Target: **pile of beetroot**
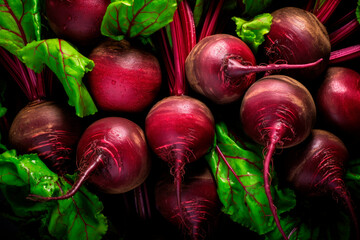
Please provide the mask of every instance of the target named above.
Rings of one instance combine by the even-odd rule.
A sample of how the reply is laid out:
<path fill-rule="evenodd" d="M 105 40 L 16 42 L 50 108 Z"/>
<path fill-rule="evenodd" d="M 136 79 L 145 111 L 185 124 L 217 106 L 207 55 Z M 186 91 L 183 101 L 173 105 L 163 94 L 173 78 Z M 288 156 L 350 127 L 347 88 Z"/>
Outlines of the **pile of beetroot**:
<path fill-rule="evenodd" d="M 247 1 L 154 1 L 128 1 L 117 8 L 109 8 L 118 1 L 100 0 L 93 1 L 75 0 L 71 1 L 45 0 L 43 6 L 43 16 L 50 35 L 65 40 L 94 65 L 85 72 L 82 81 L 88 90 L 97 110 L 87 115 L 77 112 L 67 104 L 67 97 L 51 70 L 46 68 L 40 73 L 23 64 L 4 47 L 0 47 L 1 61 L 8 86 L 3 95 L 8 112 L 1 119 L 1 143 L 20 154 L 36 153 L 48 168 L 73 185 L 68 191 L 51 196 L 43 196 L 31 193 L 26 197 L 29 203 L 45 204 L 52 201 L 63 201 L 81 193 L 80 188 L 85 185 L 104 202 L 104 215 L 108 217 L 111 227 L 103 239 L 137 239 L 141 237 L 149 239 L 224 239 L 233 235 L 243 239 L 304 239 L 299 226 L 311 218 L 302 213 L 320 209 L 328 213 L 314 218 L 325 225 L 330 211 L 345 213 L 350 224 L 349 239 L 360 239 L 358 196 L 348 188 L 345 176 L 349 165 L 360 157 L 357 151 L 360 133 L 360 45 L 357 38 L 359 34 L 360 8 L 358 1 L 339 0 L 311 1 L 296 4 L 292 1 L 269 1 L 259 6 L 247 6 Z M 232 165 L 226 161 L 232 158 L 223 152 L 238 146 L 249 152 L 253 151 L 246 144 L 253 146 L 261 153 L 255 160 L 241 155 L 235 157 L 257 167 L 259 172 L 248 174 L 261 175 L 261 184 L 257 190 L 265 195 L 266 203 L 256 203 L 269 212 L 263 216 L 277 229 L 254 233 L 254 228 L 237 220 L 242 213 L 233 213 L 235 217 L 223 210 L 236 203 L 232 185 L 236 184 L 245 190 L 245 197 L 252 196 Z M 295 219 L 290 225 L 284 219 L 284 213 L 277 204 L 279 196 L 274 194 L 274 189 L 291 189 L 297 202 L 287 214 Z M 270 23 L 266 31 L 261 25 L 243 23 L 242 30 L 231 17 L 235 16 L 251 21 L 256 15 L 266 13 Z M 227 125 L 236 146 L 220 142 L 219 122 Z M 219 168 L 210 162 L 227 163 L 228 176 L 223 179 Z M 334 239 L 314 231 L 308 239 Z M 162 24 L 163 14 L 171 14 L 171 22 Z M 2 1 L 8 12 L 12 12 L 11 1 Z M 151 22 L 137 29 L 138 19 Z M 67 69 L 68 62 L 64 67 L 64 76 L 73 76 Z M 80 95 L 78 99 L 86 111 L 87 106 Z M 156 17 L 152 16 L 148 6 L 153 6 Z M 229 182 L 227 190 L 218 181 Z M 224 202 L 221 194 L 233 196 Z M 77 174 L 73 182 L 69 179 L 68 174 Z M 158 29 L 147 33 L 157 23 Z M 254 47 L 260 36 L 261 42 Z M 25 47 L 29 40 L 24 38 Z"/>

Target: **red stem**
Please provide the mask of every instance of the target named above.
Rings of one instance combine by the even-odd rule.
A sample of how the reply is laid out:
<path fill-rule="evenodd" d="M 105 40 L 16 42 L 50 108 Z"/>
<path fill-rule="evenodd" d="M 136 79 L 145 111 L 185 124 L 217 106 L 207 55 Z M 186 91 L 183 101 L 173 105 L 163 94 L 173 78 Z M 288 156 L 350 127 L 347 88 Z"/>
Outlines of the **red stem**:
<path fill-rule="evenodd" d="M 83 171 L 80 171 L 78 178 L 70 190 L 64 195 L 56 197 L 45 197 L 38 195 L 30 194 L 27 198 L 31 200 L 38 201 L 62 200 L 63 200 L 74 196 L 82 185 L 99 166 L 103 161 L 102 160 L 103 156 L 100 154 L 93 154 L 93 155 L 90 159 L 90 164 L 85 167 L 87 168 Z"/>
<path fill-rule="evenodd" d="M 4 49 L 0 47 L 0 62 L 5 68 L 11 76 L 16 82 L 24 94 L 25 94 L 29 101 L 33 101 L 35 100 L 44 98 L 46 96 L 45 91 L 45 86 L 43 83 L 43 79 L 41 75 L 36 73 L 31 69 L 26 67 L 24 63 L 23 63 L 15 56 L 8 52 Z"/>
<path fill-rule="evenodd" d="M 330 64 L 338 64 L 336 63 L 347 61 L 355 58 L 360 57 L 360 44 L 356 45 L 354 45 L 349 47 L 334 51 L 331 52 L 330 57 Z"/>
<path fill-rule="evenodd" d="M 352 34 L 358 29 L 360 25 L 356 18 L 351 20 L 351 21 L 344 25 L 344 26 L 329 34 L 330 42 L 332 47 L 339 43 L 343 40 L 345 39 Z"/>
<path fill-rule="evenodd" d="M 315 16 L 319 19 L 320 23 L 321 21 L 324 25 L 325 24 L 332 14 L 334 12 L 341 1 L 342 0 L 327 0 L 320 8 L 317 4 L 317 7 L 316 5 L 313 14 L 314 12 Z"/>
<path fill-rule="evenodd" d="M 276 64 L 260 65 L 256 66 L 248 65 L 244 65 L 240 62 L 234 58 L 229 58 L 227 62 L 222 68 L 221 70 L 224 71 L 227 76 L 231 78 L 237 78 L 250 73 L 262 72 L 269 71 L 285 69 L 301 69 L 309 67 L 312 67 L 318 64 L 324 60 L 322 58 L 314 62 L 305 64 Z"/>
<path fill-rule="evenodd" d="M 278 218 L 276 206 L 274 205 L 273 200 L 271 193 L 270 183 L 269 178 L 271 177 L 269 168 L 272 161 L 272 156 L 274 155 L 277 143 L 279 142 L 283 135 L 285 130 L 285 127 L 281 124 L 283 123 L 279 123 L 274 126 L 271 131 L 269 136 L 270 140 L 267 151 L 264 161 L 264 170 L 263 168 L 264 184 L 265 192 L 268 199 L 270 209 L 274 218 L 274 220 L 278 229 L 285 240 L 289 240 L 282 228 L 279 218 Z"/>
<path fill-rule="evenodd" d="M 199 41 L 204 38 L 213 34 L 214 34 L 218 20 L 219 15 L 224 2 L 224 0 L 219 0 L 218 3 L 214 11 L 213 9 L 216 1 L 212 1 L 211 3 L 204 22 L 198 41 Z"/>

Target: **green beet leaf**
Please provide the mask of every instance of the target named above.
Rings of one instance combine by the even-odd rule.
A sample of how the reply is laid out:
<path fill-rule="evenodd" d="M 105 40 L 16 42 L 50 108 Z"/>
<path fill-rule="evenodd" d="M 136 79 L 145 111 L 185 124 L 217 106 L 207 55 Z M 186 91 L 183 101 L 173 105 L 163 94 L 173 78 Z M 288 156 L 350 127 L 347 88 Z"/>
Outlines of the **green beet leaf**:
<path fill-rule="evenodd" d="M 49 218 L 49 223 L 48 227 L 50 234 L 60 239 L 65 239 L 76 240 L 80 239 L 89 240 L 99 240 L 107 231 L 108 226 L 106 217 L 101 212 L 103 209 L 103 204 L 101 203 L 96 195 L 90 193 L 86 188 L 82 187 L 79 192 L 75 194 L 72 198 L 58 201 L 58 207 L 53 209 Z M 62 179 L 61 180 L 62 191 L 67 192 L 72 187 Z"/>
<path fill-rule="evenodd" d="M 222 211 L 230 216 L 232 220 L 262 235 L 277 229 L 269 207 L 268 200 L 265 193 L 263 175 L 262 170 L 263 166 L 263 147 L 249 142 L 244 142 L 239 139 L 230 133 L 224 123 L 220 123 L 216 125 L 216 139 L 215 144 L 210 153 L 205 156 L 211 168 L 218 186 L 218 195 L 223 205 Z M 279 215 L 295 207 L 296 203 L 293 191 L 286 189 L 279 189 L 276 184 L 276 177 L 274 173 L 272 176 L 272 193 Z M 221 155 L 225 156 L 224 160 Z"/>
<path fill-rule="evenodd" d="M 257 52 L 258 48 L 265 40 L 264 36 L 268 33 L 269 33 L 272 22 L 272 15 L 268 13 L 264 13 L 255 17 L 251 20 L 247 21 L 241 18 L 235 17 L 231 18 L 233 19 L 236 25 L 236 32 L 239 37 L 251 48 L 253 52 Z"/>
<path fill-rule="evenodd" d="M 258 14 L 262 13 L 272 2 L 272 0 L 242 0 L 243 3 L 245 7 L 243 14 L 245 16 L 255 16 Z"/>
<path fill-rule="evenodd" d="M 203 12 L 205 2 L 204 1 L 206 0 L 196 0 L 193 12 L 194 21 L 196 26 L 198 26 L 199 23 L 201 19 Z"/>
<path fill-rule="evenodd" d="M 101 31 L 103 35 L 110 37 L 116 40 L 121 40 L 124 38 L 147 37 L 168 24 L 172 21 L 174 13 L 177 7 L 177 0 L 114 0 L 109 5 L 103 19 L 101 27 Z"/>
<path fill-rule="evenodd" d="M 89 192 L 84 186 L 71 198 L 65 200 L 42 202 L 33 201 L 28 199 L 29 194 L 41 195 L 47 197 L 54 196 L 58 196 L 63 192 L 67 191 L 72 187 L 69 183 L 48 169 L 44 163 L 40 160 L 36 154 L 29 154 L 18 156 L 15 150 L 10 150 L 0 155 L 0 188 L 5 198 L 12 208 L 15 215 L 21 217 L 21 221 L 28 218 L 28 221 L 41 221 L 50 234 L 56 239 L 63 239 L 76 240 L 80 239 L 91 240 L 96 240 L 100 239 L 105 235 L 108 226 L 106 217 L 101 212 L 103 209 L 103 205 L 99 200 L 97 196 Z M 75 176 L 66 176 L 69 181 L 74 180 Z"/>
<path fill-rule="evenodd" d="M 59 190 L 55 184 L 58 180 L 58 176 L 47 168 L 45 164 L 40 160 L 36 154 L 31 154 L 20 156 L 17 155 L 15 150 L 10 150 L 0 154 L 0 186 L 5 196 L 15 212 L 19 216 L 28 216 L 36 212 L 43 211 L 48 208 L 48 204 L 41 204 L 27 201 L 26 198 L 29 193 L 45 196 L 50 196 L 54 194 Z"/>
<path fill-rule="evenodd" d="M 17 52 L 25 64 L 36 72 L 41 72 L 46 64 L 53 72 L 54 72 L 62 84 L 69 98 L 68 105 L 75 106 L 76 114 L 80 117 L 91 115 L 97 112 L 97 109 L 93 101 L 82 80 L 85 73 L 92 70 L 94 66 L 94 62 L 91 60 L 85 57 L 66 41 L 59 39 L 47 39 L 49 40 L 33 41 Z"/>
<path fill-rule="evenodd" d="M 0 0 L 0 47 L 3 47 L 11 53 L 17 56 L 17 51 L 23 47 L 27 44 L 35 40 L 40 40 L 41 28 L 41 18 L 39 10 L 39 5 L 38 0 Z"/>
<path fill-rule="evenodd" d="M 355 237 L 351 238 L 350 234 L 352 225 L 348 216 L 345 211 L 335 208 L 318 210 L 322 208 L 313 206 L 313 200 L 309 199 L 308 200 L 299 202 L 295 210 L 289 215 L 281 219 L 281 224 L 285 232 L 290 236 L 289 240 L 311 240 L 318 239 L 335 240 L 339 239 L 346 240 L 355 239 Z M 278 230 L 275 229 L 265 235 L 265 240 L 282 240 L 283 238 Z"/>

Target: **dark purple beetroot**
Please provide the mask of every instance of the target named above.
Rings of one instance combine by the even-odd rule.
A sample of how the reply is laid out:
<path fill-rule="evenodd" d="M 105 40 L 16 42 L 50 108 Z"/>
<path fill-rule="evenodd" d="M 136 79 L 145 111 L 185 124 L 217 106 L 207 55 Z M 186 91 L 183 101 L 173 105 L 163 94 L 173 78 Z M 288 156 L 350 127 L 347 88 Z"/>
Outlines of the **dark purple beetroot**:
<path fill-rule="evenodd" d="M 150 146 L 159 157 L 173 166 L 176 165 L 177 161 L 181 160 L 182 164 L 193 162 L 203 156 L 209 149 L 213 143 L 215 131 L 214 128 L 214 118 L 207 106 L 198 100 L 188 96 L 172 96 L 164 98 L 152 107 L 146 118 L 145 127 L 147 139 Z"/>
<path fill-rule="evenodd" d="M 229 58 L 231 57 L 245 65 L 256 66 L 256 61 L 254 56 L 249 47 L 240 39 L 231 35 L 225 34 L 215 34 L 205 38 L 196 44 L 186 59 L 185 66 L 187 79 L 191 87 L 197 92 L 207 97 L 213 101 L 220 104 L 229 103 L 234 101 L 240 98 L 248 87 L 255 81 L 255 72 L 234 78 L 229 77 L 220 71 L 226 64 Z"/>
<path fill-rule="evenodd" d="M 128 119 L 117 117 L 108 117 L 99 120 L 90 125 L 85 131 L 78 144 L 77 151 L 77 164 L 80 171 L 85 169 L 99 157 L 101 158 L 101 162 L 96 169 L 92 172 L 87 181 L 90 182 L 103 192 L 114 194 L 123 193 L 131 190 L 137 187 L 144 182 L 150 172 L 151 166 L 151 162 L 144 133 L 142 129 L 136 124 Z"/>
<path fill-rule="evenodd" d="M 200 169 L 202 170 L 190 171 L 185 176 L 181 186 L 182 190 L 181 201 L 182 210 L 179 210 L 177 203 L 176 192 L 176 188 L 171 177 L 166 177 L 159 180 L 155 187 L 155 202 L 156 208 L 165 219 L 183 231 L 184 235 L 189 239 L 195 240 L 206 239 L 213 239 L 210 237 L 214 234 L 218 222 L 218 218 L 220 215 L 220 202 L 218 198 L 216 184 L 210 171 L 206 168 Z"/>
<path fill-rule="evenodd" d="M 86 75 L 91 94 L 98 107 L 105 111 L 130 112 L 141 112 L 152 103 L 160 89 L 162 78 L 160 65 L 156 57 L 148 52 L 135 48 L 126 40 L 118 41 L 109 39 L 93 49 L 89 57 L 95 64 L 94 69 Z"/>
<path fill-rule="evenodd" d="M 257 80 L 246 92 L 242 101 L 240 112 L 240 117 L 244 131 L 249 136 L 255 141 L 265 147 L 266 153 L 264 161 L 264 170 L 263 170 L 265 189 L 266 194 L 269 201 L 269 205 L 278 228 L 285 240 L 287 236 L 283 231 L 272 199 L 270 187 L 270 165 L 276 148 L 285 148 L 294 146 L 305 140 L 309 135 L 315 123 L 316 117 L 316 109 L 314 101 L 309 91 L 301 83 L 290 77 L 283 75 L 271 75 Z"/>
<path fill-rule="evenodd" d="M 273 63 L 278 61 L 285 62 L 289 64 L 301 64 L 313 62 L 321 58 L 323 59 L 322 63 L 306 70 L 283 70 L 281 73 L 295 78 L 300 81 L 309 81 L 318 78 L 325 70 L 329 60 L 331 49 L 331 45 L 327 31 L 323 24 L 311 13 L 302 9 L 293 7 L 285 7 L 275 11 L 271 14 L 273 18 L 269 33 L 265 37 L 264 47 L 270 62 Z"/>
<path fill-rule="evenodd" d="M 19 154 L 32 153 L 37 153 L 39 157 L 43 160 L 48 167 L 61 175 L 70 170 L 75 168 L 75 161 L 72 159 L 75 148 L 81 134 L 81 130 L 80 119 L 73 115 L 71 109 L 66 105 L 59 104 L 52 101 L 46 101 L 36 100 L 29 103 L 22 109 L 21 109 L 12 122 L 9 133 L 9 142 L 11 146 L 16 149 Z"/>
<path fill-rule="evenodd" d="M 298 193 L 304 196 L 309 197 L 329 196 L 342 201 L 347 207 L 349 211 L 357 233 L 359 238 L 359 230 L 356 216 L 351 198 L 344 181 L 345 166 L 350 154 L 343 142 L 335 135 L 327 131 L 318 129 L 314 129 L 306 140 L 300 144 L 292 148 L 286 149 L 280 156 L 282 173 L 285 178 Z"/>
<path fill-rule="evenodd" d="M 189 83 L 193 90 L 205 96 L 218 104 L 224 104 L 233 102 L 241 98 L 250 85 L 256 80 L 256 73 L 282 69 L 308 69 L 313 66 L 321 64 L 322 59 L 317 59 L 312 62 L 307 62 L 304 64 L 282 64 L 256 65 L 255 57 L 249 47 L 240 39 L 231 35 L 225 34 L 216 34 L 207 37 L 198 42 L 191 51 L 186 59 L 185 64 L 186 75 Z"/>
<path fill-rule="evenodd" d="M 181 96 L 172 96 L 164 98 L 153 106 L 150 110 L 145 120 L 145 129 L 146 135 L 149 145 L 158 157 L 168 163 L 171 172 L 174 177 L 174 181 L 177 191 L 178 206 L 181 206 L 181 182 L 185 171 L 184 168 L 186 164 L 191 163 L 199 159 L 209 150 L 213 143 L 215 134 L 215 125 L 213 116 L 210 110 L 205 104 L 194 98 L 183 95 Z"/>
<path fill-rule="evenodd" d="M 36 195 L 28 196 L 34 200 L 57 200 L 66 199 L 73 196 L 85 181 L 88 181 L 100 191 L 109 194 L 118 194 L 127 192 L 141 185 L 146 179 L 150 172 L 151 162 L 143 130 L 135 123 L 127 119 L 119 117 L 108 117 L 96 121 L 89 126 L 82 135 L 77 147 L 76 158 L 79 173 L 78 178 L 69 191 L 62 196 L 54 197 L 44 197 Z"/>
<path fill-rule="evenodd" d="M 316 99 L 320 117 L 332 127 L 336 128 L 337 131 L 341 131 L 342 135 L 351 137 L 360 136 L 360 74 L 352 69 L 341 67 L 330 67 L 326 73 L 325 78 L 318 91 Z"/>
<path fill-rule="evenodd" d="M 69 41 L 80 46 L 86 46 L 93 45 L 102 36 L 100 29 L 103 17 L 110 2 L 110 0 L 46 0 L 45 9 L 45 13 L 51 29 L 53 30 L 58 37 Z"/>

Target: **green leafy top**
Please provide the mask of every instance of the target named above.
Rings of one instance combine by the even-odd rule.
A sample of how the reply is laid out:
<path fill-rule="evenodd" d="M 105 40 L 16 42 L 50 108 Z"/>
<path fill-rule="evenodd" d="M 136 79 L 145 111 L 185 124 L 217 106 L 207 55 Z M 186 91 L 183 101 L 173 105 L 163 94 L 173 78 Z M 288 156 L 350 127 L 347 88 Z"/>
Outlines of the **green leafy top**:
<path fill-rule="evenodd" d="M 242 14 L 242 15 L 247 16 L 254 16 L 261 13 L 271 4 L 272 0 L 242 0 L 244 7 L 245 5 L 245 9 Z"/>
<path fill-rule="evenodd" d="M 84 75 L 87 71 L 91 71 L 94 65 L 91 61 L 83 56 L 71 45 L 60 39 L 56 40 L 52 39 L 46 40 L 41 40 L 41 27 L 40 4 L 40 0 L 0 0 L 0 47 L 6 49 L 10 54 L 15 56 L 20 60 L 24 62 L 27 67 L 39 72 L 43 69 L 43 65 L 47 65 L 55 73 L 62 83 L 69 98 L 69 104 L 76 107 L 76 114 L 81 117 L 94 114 L 97 110 L 87 90 L 81 80 Z M 17 63 L 15 64 L 10 64 L 9 68 L 19 68 L 17 69 L 12 69 L 15 73 L 19 73 L 20 82 L 24 82 L 32 88 L 36 89 L 42 87 L 39 83 L 28 78 L 26 74 L 21 74 L 24 68 Z M 8 63 L 13 60 L 12 56 L 4 56 Z"/>
<path fill-rule="evenodd" d="M 242 142 L 229 132 L 224 122 L 216 125 L 216 139 L 215 144 L 210 153 L 205 156 L 211 168 L 218 186 L 218 194 L 223 205 L 222 211 L 230 216 L 232 220 L 260 234 L 265 234 L 277 229 L 268 204 L 268 200 L 265 193 L 262 169 L 263 160 L 262 147 L 248 142 Z M 295 196 L 292 190 L 286 189 L 279 189 L 276 184 L 276 177 L 272 176 L 272 190 L 273 198 L 278 210 L 278 215 L 286 212 L 295 207 Z"/>
<path fill-rule="evenodd" d="M 174 13 L 177 7 L 177 1 L 175 0 L 112 0 L 108 7 L 103 19 L 101 27 L 101 31 L 103 35 L 110 37 L 116 40 L 121 40 L 125 37 L 129 38 L 140 37 L 147 37 L 149 36 L 172 21 Z"/>
<path fill-rule="evenodd" d="M 70 199 L 58 201 L 44 202 L 34 202 L 25 198 L 30 194 L 46 196 L 58 196 L 62 191 L 67 191 L 72 187 L 69 183 L 48 169 L 44 163 L 40 160 L 36 154 L 30 154 L 18 156 L 14 150 L 10 150 L 0 155 L 0 189 L 17 216 L 32 218 L 36 216 L 40 217 L 45 227 L 47 227 L 50 234 L 57 239 L 66 239 L 73 240 L 84 239 L 95 240 L 100 239 L 107 232 L 107 220 L 101 213 L 103 206 L 96 195 L 92 194 L 84 187 Z M 67 176 L 68 180 L 73 180 L 75 176 Z"/>
<path fill-rule="evenodd" d="M 251 48 L 253 52 L 257 53 L 258 47 L 265 41 L 264 34 L 265 36 L 268 32 L 269 33 L 272 22 L 272 15 L 268 13 L 264 13 L 255 17 L 251 20 L 247 21 L 241 18 L 235 17 L 231 19 L 235 21 L 236 27 L 236 32 L 239 37 Z"/>
<path fill-rule="evenodd" d="M 91 97 L 82 81 L 82 79 L 85 73 L 92 70 L 94 66 L 94 62 L 81 54 L 71 45 L 65 41 L 60 39 L 50 39 L 46 40 L 34 41 L 18 51 L 20 59 L 29 67 L 36 72 L 41 72 L 46 64 L 53 72 L 54 72 L 62 84 L 69 98 L 69 105 L 75 106 L 77 115 L 81 117 L 93 114 L 97 112 L 97 109 Z"/>
<path fill-rule="evenodd" d="M 26 44 L 35 40 L 40 40 L 41 28 L 39 6 L 38 0 L 0 0 L 0 46 L 3 47 L 11 53 L 17 56 L 17 50 L 23 48 Z"/>

